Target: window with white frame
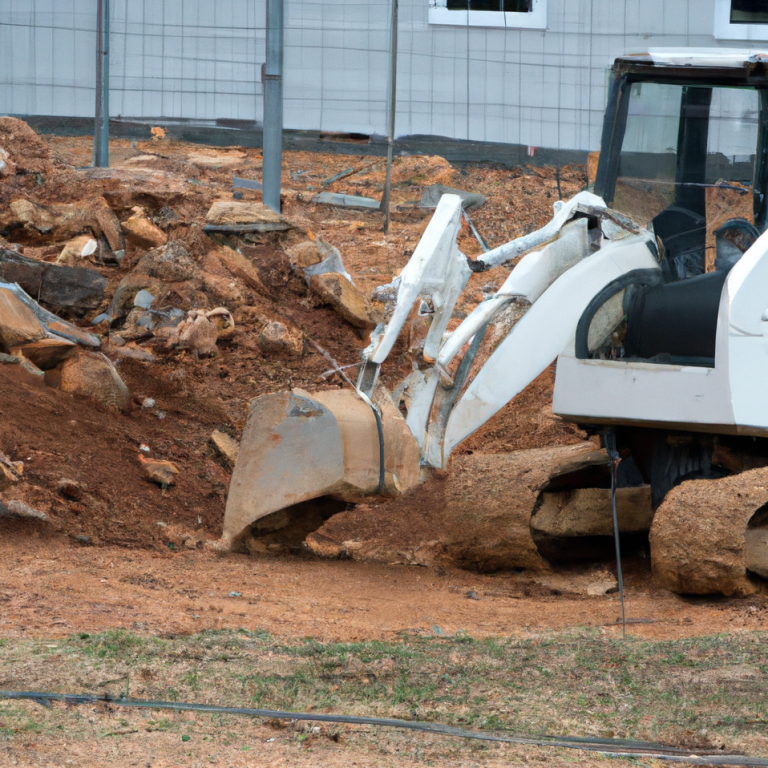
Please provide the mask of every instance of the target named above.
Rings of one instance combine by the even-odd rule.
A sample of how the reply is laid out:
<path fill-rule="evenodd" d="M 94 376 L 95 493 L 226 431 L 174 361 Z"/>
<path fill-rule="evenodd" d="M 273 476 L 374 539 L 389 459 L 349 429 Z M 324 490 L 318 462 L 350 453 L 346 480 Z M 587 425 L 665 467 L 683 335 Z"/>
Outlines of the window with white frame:
<path fill-rule="evenodd" d="M 429 24 L 463 26 L 496 27 L 519 29 L 546 29 L 547 0 L 430 0 L 429 13 Z"/>
<path fill-rule="evenodd" d="M 768 40 L 768 0 L 716 0 L 715 11 L 715 25 L 714 34 L 717 39 L 727 40 L 764 41 Z"/>

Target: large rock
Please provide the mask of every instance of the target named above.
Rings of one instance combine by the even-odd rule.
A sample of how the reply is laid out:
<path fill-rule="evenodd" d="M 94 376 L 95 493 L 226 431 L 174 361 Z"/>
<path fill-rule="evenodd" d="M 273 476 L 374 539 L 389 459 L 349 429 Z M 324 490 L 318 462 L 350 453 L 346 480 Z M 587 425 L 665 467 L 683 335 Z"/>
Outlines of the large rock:
<path fill-rule="evenodd" d="M 696 480 L 686 481 L 669 492 L 656 512 L 650 534 L 651 554 L 654 578 L 660 585 L 680 594 L 709 594 L 720 593 L 730 596 L 744 596 L 758 591 L 758 587 L 747 573 L 747 526 L 754 514 L 768 502 L 768 468 L 760 468 L 716 480 Z M 750 556 L 754 559 L 758 556 L 753 552 Z"/>
<path fill-rule="evenodd" d="M 613 525 L 610 489 L 596 488 L 580 488 L 574 490 L 542 493 L 541 502 L 531 520 L 531 527 L 537 532 L 556 537 L 613 536 Z M 644 532 L 650 530 L 654 514 L 651 502 L 650 485 L 633 488 L 618 488 L 616 494 L 617 517 L 620 533 Z"/>
<path fill-rule="evenodd" d="M 76 264 L 82 259 L 96 260 L 94 257 L 98 249 L 98 242 L 89 235 L 81 235 L 67 242 L 57 260 L 57 263 L 72 264 Z"/>
<path fill-rule="evenodd" d="M 227 434 L 218 430 L 214 430 L 209 439 L 228 469 L 232 470 L 236 464 L 239 447 L 238 442 Z"/>
<path fill-rule="evenodd" d="M 284 231 L 290 229 L 291 225 L 280 215 L 261 203 L 254 202 L 218 201 L 213 203 L 206 216 L 206 222 L 205 231 L 230 232 L 257 232 L 262 233 L 274 231 Z"/>
<path fill-rule="evenodd" d="M 156 296 L 161 292 L 162 282 L 157 278 L 133 270 L 121 280 L 116 289 L 109 310 L 109 314 L 112 319 L 119 319 L 126 315 L 132 308 L 136 295 L 143 290 L 148 291 L 151 295 Z"/>
<path fill-rule="evenodd" d="M 31 310 L 11 291 L 0 287 L 0 346 L 4 347 L 6 352 L 15 347 L 42 339 L 47 335 L 46 329 Z"/>
<path fill-rule="evenodd" d="M 316 241 L 308 240 L 286 248 L 285 252 L 289 259 L 291 267 L 295 270 L 302 270 L 313 265 L 317 264 L 322 261 L 323 257 L 319 249 Z"/>
<path fill-rule="evenodd" d="M 377 323 L 373 309 L 368 298 L 345 277 L 337 273 L 330 272 L 311 276 L 310 288 L 322 302 L 330 305 L 346 321 L 357 327 L 366 329 L 375 327 Z"/>
<path fill-rule="evenodd" d="M 25 257 L 12 250 L 0 248 L 0 279 L 17 283 L 31 296 L 38 297 L 40 301 L 57 309 L 79 312 L 97 308 L 103 300 L 108 280 L 94 270 L 39 262 Z"/>
<path fill-rule="evenodd" d="M 140 274 L 144 274 L 155 277 L 167 282 L 179 282 L 191 279 L 197 273 L 197 266 L 183 243 L 179 240 L 174 240 L 169 242 L 164 246 L 150 251 L 142 257 L 136 267 L 135 271 Z"/>
<path fill-rule="evenodd" d="M 124 244 L 119 224 L 115 215 L 102 197 L 73 203 L 44 205 L 22 197 L 11 202 L 7 213 L 0 217 L 0 222 L 5 230 L 23 229 L 27 238 L 35 241 L 66 240 L 81 234 L 91 233 L 97 237 L 104 236 L 113 252 L 122 249 Z"/>
<path fill-rule="evenodd" d="M 166 233 L 152 222 L 146 215 L 142 209 L 134 209 L 134 214 L 126 220 L 122 222 L 121 226 L 125 237 L 130 241 L 143 248 L 156 248 L 165 245 L 168 239 Z"/>
<path fill-rule="evenodd" d="M 130 404 L 130 392 L 107 357 L 100 353 L 79 350 L 76 354 L 64 361 L 59 368 L 59 387 L 64 391 L 89 397 L 107 406 L 121 410 L 127 410 Z"/>
<path fill-rule="evenodd" d="M 264 324 L 259 335 L 259 346 L 266 354 L 273 354 L 295 356 L 303 355 L 305 348 L 305 339 L 300 330 L 277 320 L 264 317 L 262 319 Z"/>
<path fill-rule="evenodd" d="M 18 173 L 22 174 L 31 173 L 47 173 L 51 167 L 51 151 L 49 146 L 25 121 L 12 117 L 0 117 L 0 146 L 6 150 Z"/>
<path fill-rule="evenodd" d="M 225 247 L 221 247 L 215 252 L 224 267 L 234 276 L 240 279 L 250 288 L 260 293 L 265 293 L 266 291 L 257 268 L 244 256 L 231 248 Z"/>
<path fill-rule="evenodd" d="M 64 320 L 41 306 L 24 291 L 17 283 L 0 283 L 1 288 L 11 293 L 32 312 L 37 319 L 45 328 L 49 337 L 62 338 L 87 348 L 99 349 L 101 345 L 99 337 L 89 333 L 82 329 Z"/>
<path fill-rule="evenodd" d="M 54 368 L 61 362 L 75 349 L 76 345 L 72 342 L 60 337 L 55 338 L 49 337 L 33 341 L 11 348 L 11 354 L 22 356 L 43 371 Z"/>

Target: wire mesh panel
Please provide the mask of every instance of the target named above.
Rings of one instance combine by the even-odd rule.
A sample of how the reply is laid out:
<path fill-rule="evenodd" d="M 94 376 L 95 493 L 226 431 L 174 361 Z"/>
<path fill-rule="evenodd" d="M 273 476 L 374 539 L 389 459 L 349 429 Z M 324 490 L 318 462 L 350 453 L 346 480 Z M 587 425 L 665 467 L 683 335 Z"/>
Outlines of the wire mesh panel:
<path fill-rule="evenodd" d="M 597 150 L 606 95 L 607 71 L 615 55 L 666 45 L 713 46 L 714 0 L 515 0 L 479 3 L 474 0 L 400 0 L 396 135 L 422 135 L 485 142 L 568 150 Z M 243 127 L 263 120 L 261 67 L 265 59 L 266 1 L 260 0 L 111 0 L 110 115 L 147 120 L 242 121 Z M 386 135 L 387 124 L 391 0 L 285 0 L 284 124 L 289 129 Z M 94 101 L 95 25 L 97 0 L 0 0 L 0 112 L 28 115 L 92 116 Z"/>
<path fill-rule="evenodd" d="M 94 87 L 96 8 L 94 0 L 0 0 L 0 113 L 42 115 L 92 116 L 94 112 Z"/>
<path fill-rule="evenodd" d="M 151 118 L 182 118 L 198 120 L 260 120 L 262 95 L 260 68 L 264 60 L 265 42 L 264 3 L 245 0 L 167 0 L 112 0 L 110 80 L 112 116 Z"/>

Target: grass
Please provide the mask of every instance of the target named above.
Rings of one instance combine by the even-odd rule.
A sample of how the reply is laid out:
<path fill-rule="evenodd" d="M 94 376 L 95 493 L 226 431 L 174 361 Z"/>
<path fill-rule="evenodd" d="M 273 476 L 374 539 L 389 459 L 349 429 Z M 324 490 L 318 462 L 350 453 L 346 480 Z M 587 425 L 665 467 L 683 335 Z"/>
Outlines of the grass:
<path fill-rule="evenodd" d="M 178 639 L 144 637 L 121 631 L 75 635 L 61 642 L 11 641 L 0 644 L 0 688 L 70 692 L 109 692 L 140 698 L 428 720 L 475 729 L 509 730 L 519 734 L 559 734 L 647 739 L 693 746 L 755 747 L 768 722 L 766 633 L 723 635 L 659 642 L 614 638 L 597 631 L 579 631 L 524 640 L 404 636 L 399 642 L 323 643 L 311 638 L 286 644 L 263 632 L 211 631 Z M 0 700 L 0 741 L 22 734 L 55 732 L 69 715 L 59 707 L 47 711 Z M 161 711 L 149 713 L 149 729 L 168 730 L 190 728 Z M 214 722 L 229 723 L 231 718 L 208 715 Z"/>

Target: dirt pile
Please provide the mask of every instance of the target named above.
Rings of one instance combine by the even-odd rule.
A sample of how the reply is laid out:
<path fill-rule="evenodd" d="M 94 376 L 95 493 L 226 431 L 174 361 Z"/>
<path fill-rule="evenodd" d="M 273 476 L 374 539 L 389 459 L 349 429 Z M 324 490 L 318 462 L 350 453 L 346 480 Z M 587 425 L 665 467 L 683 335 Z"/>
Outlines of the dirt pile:
<path fill-rule="evenodd" d="M 5 167 L 0 169 L 0 176 L 18 174 L 44 174 L 50 170 L 52 162 L 52 155 L 49 144 L 42 138 L 24 121 L 14 117 L 0 117 L 0 160 L 4 161 Z"/>
<path fill-rule="evenodd" d="M 257 193 L 243 189 L 241 201 L 232 200 L 232 173 L 249 179 L 261 175 L 261 150 L 212 148 L 165 141 L 111 141 L 111 168 L 90 169 L 90 140 L 38 136 L 21 121 L 0 119 L 0 141 L 16 171 L 0 177 L 1 279 L 20 283 L 73 334 L 96 337 L 98 345 L 54 350 L 40 366 L 47 388 L 35 373 L 21 377 L 19 364 L 0 363 L 2 386 L 0 450 L 24 467 L 23 480 L 5 495 L 47 512 L 54 527 L 83 544 L 110 543 L 168 548 L 182 546 L 179 530 L 218 539 L 237 440 L 244 426 L 249 401 L 257 395 L 300 387 L 310 392 L 346 386 L 334 365 L 354 366 L 384 306 L 367 298 L 405 265 L 432 213 L 418 206 L 424 189 L 434 184 L 471 189 L 487 197 L 487 203 L 470 214 L 491 246 L 544 223 L 558 194 L 555 174 L 545 169 L 457 168 L 437 157 L 404 157 L 395 159 L 391 233 L 382 235 L 380 213 L 315 204 L 311 199 L 321 190 L 378 197 L 384 182 L 384 163 L 380 159 L 286 152 L 282 216 L 263 209 Z M 551 417 L 552 372 L 547 372 L 465 448 L 490 453 L 538 445 L 579 443 L 584 436 Z M 409 372 L 426 329 L 415 321 L 394 350 L 381 376 L 391 389 Z M 504 282 L 506 268 L 472 276 L 466 300 L 452 319 L 453 328 L 485 293 Z M 178 471 L 173 484 L 152 482 L 139 459 L 171 462 Z M 581 189 L 583 169 L 563 169 L 558 180 L 565 197 Z M 83 369 L 101 368 L 101 378 L 73 385 L 72 369 L 79 360 Z M 460 236 L 460 247 L 473 254 L 479 247 L 468 227 Z M 429 517 L 429 510 L 396 523 L 408 532 Z M 61 491 L 62 478 L 83 488 L 77 499 Z M 118 386 L 98 398 L 97 380 Z"/>
<path fill-rule="evenodd" d="M 548 564 L 541 556 L 532 537 L 531 518 L 541 492 L 553 479 L 606 463 L 606 455 L 590 442 L 576 445 L 528 450 L 493 455 L 477 454 L 460 456 L 452 464 L 449 472 L 416 489 L 412 494 L 354 509 L 334 516 L 306 540 L 308 547 L 320 556 L 426 565 L 439 564 L 486 572 L 522 568 L 534 571 L 548 570 Z"/>

